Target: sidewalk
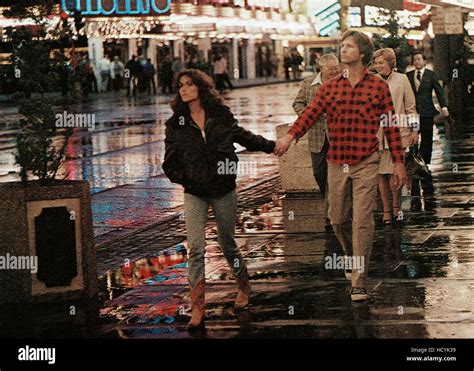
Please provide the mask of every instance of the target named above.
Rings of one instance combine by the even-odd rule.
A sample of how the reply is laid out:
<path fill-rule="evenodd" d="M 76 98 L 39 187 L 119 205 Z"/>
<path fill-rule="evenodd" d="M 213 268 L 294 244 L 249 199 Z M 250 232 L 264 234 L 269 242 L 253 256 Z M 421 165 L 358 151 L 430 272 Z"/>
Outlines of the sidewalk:
<path fill-rule="evenodd" d="M 80 148 L 75 147 L 70 153 L 71 158 L 69 168 L 82 169 L 87 166 L 91 185 L 94 222 L 95 243 L 98 248 L 112 241 L 151 227 L 176 216 L 183 201 L 180 188 L 172 184 L 162 173 L 159 156 L 164 152 L 162 139 L 164 139 L 163 122 L 172 114 L 168 102 L 172 95 L 140 96 L 125 98 L 123 90 L 119 95 L 111 92 L 94 95 L 92 101 L 76 106 L 79 112 L 94 113 L 96 124 L 95 130 L 90 133 L 86 130 L 78 131 L 73 138 L 73 143 L 92 143 L 93 152 L 85 152 Z M 0 107 L 2 114 L 0 118 L 0 125 L 5 125 L 5 130 L 0 135 L 2 142 L 0 146 L 4 152 L 13 152 L 15 139 L 12 129 L 20 117 L 16 112 L 16 107 Z M 278 163 L 277 158 L 268 158 L 263 161 L 255 160 L 258 156 L 243 153 L 238 149 L 241 159 L 258 163 L 260 178 L 270 177 L 277 173 Z M 240 80 L 235 87 L 245 87 L 287 82 L 283 80 L 262 78 L 251 80 Z M 135 139 L 124 141 L 118 139 L 108 147 L 107 137 L 116 139 L 120 134 L 133 139 L 140 132 L 148 133 L 147 139 L 141 144 Z M 122 156 L 125 151 L 127 155 L 127 165 L 131 161 L 140 171 L 140 175 L 134 178 L 127 175 Z M 106 177 L 115 178 L 124 178 L 124 183 L 119 183 L 111 188 L 104 186 Z M 251 179 L 247 176 L 238 178 L 240 187 L 251 187 L 257 179 Z M 1 181 L 17 181 L 18 173 L 5 173 L 0 176 Z M 236 94 L 223 94 L 224 100 Z M 103 173 L 105 164 L 112 170 Z M 130 129 L 122 134 L 121 130 L 126 127 Z M 241 91 L 238 95 L 245 94 Z"/>
<path fill-rule="evenodd" d="M 295 213 L 295 220 L 290 222 L 287 211 L 308 209 L 308 205 L 315 205 L 315 216 L 319 198 L 284 198 L 277 177 L 262 180 L 259 185 L 240 194 L 239 223 L 237 231 L 237 241 L 248 263 L 252 286 L 251 303 L 247 311 L 236 314 L 232 308 L 237 288 L 216 242 L 215 223 L 211 217 L 207 232 L 206 274 L 207 284 L 206 298 L 207 332 L 197 336 L 212 338 L 254 337 L 343 338 L 474 338 L 474 318 L 472 308 L 474 301 L 474 216 L 474 130 L 466 123 L 461 137 L 449 140 L 441 129 L 435 137 L 433 163 L 434 195 L 421 197 L 421 211 L 410 211 L 410 197 L 403 197 L 404 225 L 400 228 L 384 229 L 380 222 L 382 214 L 376 213 L 377 226 L 370 268 L 369 290 L 375 295 L 372 304 L 352 304 L 349 295 L 349 282 L 345 280 L 343 271 L 326 269 L 326 257 L 343 253 L 333 235 L 318 232 L 317 222 L 313 232 L 289 233 L 290 225 L 312 216 Z M 190 336 L 184 329 L 191 313 L 186 274 L 186 248 L 183 222 L 176 218 L 165 223 L 108 245 L 98 251 L 103 304 L 101 311 L 102 325 L 99 336 L 107 338 L 185 338 Z M 130 259 L 131 264 L 120 264 L 120 259 Z"/>
<path fill-rule="evenodd" d="M 243 88 L 248 88 L 258 86 L 286 83 L 300 81 L 305 78 L 311 76 L 311 72 L 306 71 L 302 73 L 300 80 L 286 80 L 285 78 L 275 77 L 262 77 L 251 79 L 245 79 L 231 80 L 234 87 L 238 89 Z M 90 96 L 92 101 L 99 98 L 111 96 L 121 98 L 125 98 L 125 89 L 122 89 L 119 93 L 111 92 L 90 94 Z M 15 102 L 11 100 L 11 97 L 6 95 L 0 95 L 0 109 L 2 112 L 9 107 L 15 107 Z M 51 93 L 46 93 L 46 96 L 54 101 L 62 98 L 60 92 L 55 92 Z M 157 85 L 158 96 L 167 96 L 160 93 L 160 87 Z M 4 118 L 0 117 L 0 124 L 4 122 Z M 140 96 L 145 96 L 145 93 L 141 93 Z"/>

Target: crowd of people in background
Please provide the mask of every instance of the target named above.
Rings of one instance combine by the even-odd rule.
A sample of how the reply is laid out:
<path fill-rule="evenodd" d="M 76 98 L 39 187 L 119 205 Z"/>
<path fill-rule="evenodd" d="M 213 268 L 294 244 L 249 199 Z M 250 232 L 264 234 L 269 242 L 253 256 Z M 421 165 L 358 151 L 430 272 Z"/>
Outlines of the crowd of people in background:
<path fill-rule="evenodd" d="M 78 53 L 72 58 L 66 60 L 61 70 L 61 90 L 64 97 L 72 93 L 71 84 L 74 75 L 80 82 L 82 94 L 86 97 L 93 93 L 116 92 L 125 91 L 125 96 L 135 96 L 139 94 L 157 94 L 159 85 L 162 94 L 172 94 L 176 92 L 177 76 L 185 69 L 197 69 L 213 77 L 218 91 L 223 92 L 234 89 L 233 79 L 241 78 L 240 72 L 230 71 L 230 63 L 229 54 L 226 49 L 211 51 L 206 60 L 202 54 L 194 53 L 188 53 L 183 59 L 169 54 L 161 55 L 157 67 L 153 64 L 152 60 L 141 55 L 132 55 L 128 61 L 113 53 L 104 55 L 101 59 L 94 63 L 89 57 L 88 53 Z M 273 50 L 268 49 L 260 54 L 256 61 L 256 77 L 274 78 L 278 77 L 280 60 Z M 304 59 L 295 48 L 287 52 L 281 66 L 285 71 L 285 78 L 289 80 L 291 71 L 293 80 L 301 79 Z"/>

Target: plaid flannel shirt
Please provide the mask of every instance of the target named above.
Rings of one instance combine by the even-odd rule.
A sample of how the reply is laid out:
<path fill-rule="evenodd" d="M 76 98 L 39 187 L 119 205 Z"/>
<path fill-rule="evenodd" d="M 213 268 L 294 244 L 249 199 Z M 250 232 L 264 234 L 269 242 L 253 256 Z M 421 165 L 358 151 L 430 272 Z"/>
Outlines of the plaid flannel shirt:
<path fill-rule="evenodd" d="M 384 122 L 383 130 L 388 142 L 394 163 L 403 163 L 403 152 L 399 127 L 396 118 L 388 84 L 382 79 L 369 73 L 366 68 L 363 79 L 353 88 L 348 79 L 342 74 L 335 78 L 327 81 L 323 84 L 310 104 L 287 132 L 297 140 L 302 137 L 317 120 L 321 114 L 326 113 L 327 124 L 330 144 L 327 160 L 333 163 L 355 165 L 379 149 L 377 133 L 382 122 Z"/>

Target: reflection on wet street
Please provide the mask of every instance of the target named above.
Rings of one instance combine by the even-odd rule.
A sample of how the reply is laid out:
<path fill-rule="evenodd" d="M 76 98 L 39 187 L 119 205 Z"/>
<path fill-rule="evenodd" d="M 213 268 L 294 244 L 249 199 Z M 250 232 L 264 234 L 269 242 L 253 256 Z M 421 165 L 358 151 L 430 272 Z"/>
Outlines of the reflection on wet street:
<path fill-rule="evenodd" d="M 236 287 L 217 244 L 211 223 L 206 261 L 207 291 L 207 331 L 204 336 L 212 338 L 229 337 L 397 338 L 470 338 L 474 336 L 473 315 L 472 311 L 474 280 L 474 235 L 471 228 L 472 216 L 473 199 L 471 195 L 445 193 L 444 187 L 436 187 L 435 196 L 423 198 L 423 210 L 410 212 L 410 198 L 405 196 L 403 202 L 406 217 L 402 225 L 389 229 L 382 227 L 379 212 L 374 250 L 370 265 L 370 286 L 375 301 L 370 304 L 353 304 L 349 297 L 349 285 L 342 270 L 328 270 L 325 266 L 325 257 L 343 253 L 333 234 L 325 234 L 321 220 L 321 198 L 302 195 L 291 197 L 276 193 L 272 201 L 240 215 L 237 233 L 239 244 L 249 264 L 253 292 L 250 308 L 245 313 L 235 313 L 232 308 Z M 143 276 L 136 288 L 107 302 L 102 316 L 113 323 L 102 336 L 127 338 L 144 337 L 188 337 L 185 327 L 190 315 L 189 299 L 185 269 L 181 271 L 180 284 L 174 275 L 172 285 L 164 284 L 158 289 L 149 284 L 169 275 L 166 269 L 153 280 Z M 294 219 L 314 220 L 311 231 L 311 223 L 293 224 L 294 220 L 287 220 L 288 210 L 294 211 Z M 467 217 L 470 223 L 461 223 L 457 229 L 452 226 L 454 220 L 466 221 Z M 154 311 L 167 314 L 157 316 Z"/>
<path fill-rule="evenodd" d="M 185 329 L 190 317 L 190 301 L 187 277 L 187 246 L 183 219 L 178 217 L 183 199 L 182 190 L 164 179 L 160 165 L 164 149 L 164 120 L 170 114 L 161 97 L 157 105 L 145 102 L 112 110 L 104 103 L 91 108 L 108 119 L 99 125 L 97 132 L 78 132 L 69 153 L 70 159 L 65 165 L 71 179 L 89 179 L 92 187 L 96 237 L 109 236 L 110 244 L 101 245 L 98 250 L 100 287 L 98 315 L 94 335 L 103 338 L 184 338 L 193 336 L 213 338 L 257 337 L 314 338 L 474 338 L 474 130 L 467 124 L 458 130 L 458 137 L 447 137 L 442 125 L 436 129 L 432 167 L 433 183 L 432 192 L 422 192 L 421 196 L 411 196 L 405 191 L 402 197 L 403 220 L 390 228 L 383 227 L 380 199 L 375 213 L 376 229 L 372 256 L 369 266 L 369 290 L 374 296 L 373 302 L 363 304 L 352 304 L 349 294 L 350 286 L 342 269 L 327 269 L 326 257 L 343 254 L 334 234 L 325 232 L 322 197 L 316 194 L 284 195 L 278 180 L 278 160 L 271 156 L 246 152 L 239 148 L 241 160 L 258 162 L 259 170 L 256 179 L 245 173 L 239 179 L 240 200 L 236 234 L 237 242 L 248 264 L 252 289 L 250 305 L 246 311 L 235 312 L 233 308 L 237 287 L 217 242 L 215 218 L 211 215 L 206 232 L 208 244 L 206 254 L 206 333 L 190 335 Z M 244 89 L 227 94 L 226 100 L 246 128 L 274 139 L 274 126 L 292 120 L 291 100 L 297 89 L 296 83 L 276 86 Z M 9 134 L 3 133 L 0 169 L 4 179 L 14 178 L 16 174 L 9 174 L 9 136 L 15 129 L 11 125 Z M 111 231 L 135 228 L 136 232 L 117 239 Z M 163 223 L 139 229 L 160 217 Z M 43 333 L 44 325 L 34 333 Z"/>
<path fill-rule="evenodd" d="M 117 97 L 111 93 L 102 95 L 94 102 L 71 108 L 80 112 L 95 114 L 96 120 L 95 131 L 77 130 L 67 150 L 68 161 L 64 165 L 60 174 L 70 179 L 89 180 L 93 199 L 94 232 L 97 239 L 96 244 L 102 244 L 116 237 L 117 231 L 123 229 L 133 229 L 161 217 L 164 211 L 183 202 L 181 187 L 171 183 L 164 175 L 161 167 L 164 151 L 164 138 L 165 122 L 171 115 L 169 104 L 170 96 L 143 96 L 127 99 Z M 270 86 L 253 88 L 251 97 L 247 89 L 239 90 L 225 96 L 225 103 L 231 106 L 236 117 L 245 127 L 271 139 L 275 138 L 274 127 L 283 122 L 290 122 L 295 116 L 279 102 L 289 94 L 294 95 L 298 89 L 298 84 L 283 84 L 277 88 Z M 18 118 L 11 109 L 1 108 L 9 111 L 5 118 L 6 123 L 0 130 L 0 182 L 19 180 L 19 172 L 15 165 L 13 148 L 18 127 L 15 122 Z M 277 161 L 274 157 L 267 156 L 267 162 L 256 163 L 256 174 L 239 174 L 239 182 L 242 183 L 261 178 L 276 169 Z M 238 152 L 242 151 L 243 147 L 236 145 Z M 246 161 L 245 154 L 241 161 Z"/>

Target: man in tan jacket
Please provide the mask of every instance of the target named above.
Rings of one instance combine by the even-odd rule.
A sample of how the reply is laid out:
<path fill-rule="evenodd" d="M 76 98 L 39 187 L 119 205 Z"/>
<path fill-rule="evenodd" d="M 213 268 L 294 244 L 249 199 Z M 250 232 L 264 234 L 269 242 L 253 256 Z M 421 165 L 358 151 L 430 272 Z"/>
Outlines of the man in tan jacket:
<path fill-rule="evenodd" d="M 308 132 L 309 150 L 310 148 L 313 170 L 313 174 L 323 196 L 325 200 L 325 207 L 326 229 L 330 230 L 330 223 L 327 217 L 328 206 L 327 199 L 327 164 L 326 157 L 329 146 L 326 121 L 323 116 L 318 120 L 321 124 L 313 125 Z M 339 69 L 339 62 L 337 57 L 333 54 L 325 54 L 319 59 L 320 72 L 302 81 L 300 89 L 293 103 L 293 108 L 297 115 L 301 114 L 313 99 L 323 82 L 337 76 Z"/>

